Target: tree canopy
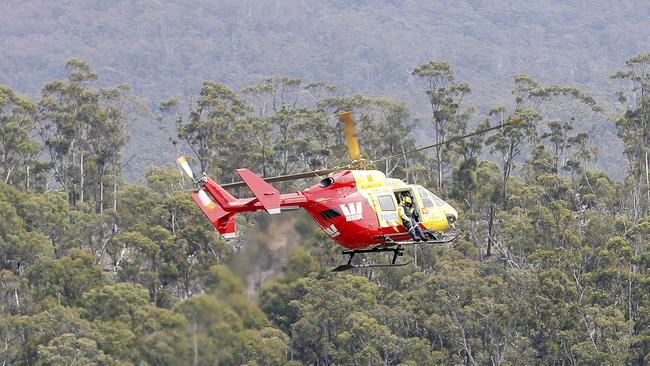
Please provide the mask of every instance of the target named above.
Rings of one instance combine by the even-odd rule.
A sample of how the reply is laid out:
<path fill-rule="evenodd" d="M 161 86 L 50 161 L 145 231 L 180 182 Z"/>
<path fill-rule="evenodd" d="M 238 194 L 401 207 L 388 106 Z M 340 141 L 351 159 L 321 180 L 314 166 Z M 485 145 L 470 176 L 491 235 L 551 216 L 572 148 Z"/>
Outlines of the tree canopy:
<path fill-rule="evenodd" d="M 518 122 L 493 134 L 455 143 L 442 150 L 393 158 L 374 167 L 390 176 L 425 185 L 458 208 L 461 233 L 453 245 L 416 247 L 406 251 L 414 262 L 401 268 L 332 273 L 339 249 L 305 214 L 284 214 L 273 218 L 261 212 L 236 218 L 241 237 L 224 242 L 187 195 L 193 184 L 173 166 L 151 166 L 138 184 L 123 180 L 124 150 L 135 101 L 125 85 L 96 86 L 102 76 L 83 60 L 69 60 L 65 80 L 46 83 L 39 100 L 30 100 L 4 85 L 0 89 L 0 207 L 4 216 L 0 223 L 0 334 L 4 342 L 2 363 L 20 365 L 99 364 L 112 365 L 277 365 L 568 364 L 644 364 L 650 361 L 650 296 L 650 201 L 647 156 L 647 54 L 631 57 L 613 76 L 620 84 L 621 113 L 613 118 L 628 161 L 627 178 L 617 181 L 595 167 L 600 151 L 583 124 L 602 112 L 603 103 L 578 88 L 561 84 L 548 85 L 524 74 L 513 77 L 508 107 L 496 102 L 488 116 L 478 116 L 466 98 L 471 84 L 457 79 L 450 63 L 435 60 L 412 69 L 424 85 L 423 95 L 432 102 L 428 123 L 442 139 L 505 122 Z M 260 174 L 285 174 L 345 163 L 344 139 L 335 112 L 351 110 L 356 117 L 364 156 L 371 158 L 400 154 L 415 147 L 420 130 L 404 103 L 386 98 L 344 94 L 327 82 L 275 76 L 249 85 L 238 91 L 222 82 L 205 80 L 196 99 L 161 99 L 158 115 L 178 149 L 192 152 L 191 162 L 224 182 L 234 179 L 232 168 L 247 165 Z M 290 182 L 280 188 L 295 189 L 305 182 Z"/>

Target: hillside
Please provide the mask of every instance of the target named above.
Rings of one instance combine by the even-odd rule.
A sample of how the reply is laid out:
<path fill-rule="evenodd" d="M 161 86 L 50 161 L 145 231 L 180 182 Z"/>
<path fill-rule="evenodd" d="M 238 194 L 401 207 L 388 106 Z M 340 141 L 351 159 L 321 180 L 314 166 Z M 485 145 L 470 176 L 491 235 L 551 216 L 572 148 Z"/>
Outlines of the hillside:
<path fill-rule="evenodd" d="M 577 86 L 598 98 L 613 112 L 612 101 L 616 86 L 608 78 L 630 56 L 650 49 L 649 31 L 650 3 L 638 0 L 613 3 L 605 1 L 537 1 L 533 2 L 472 0 L 431 2 L 401 1 L 269 1 L 262 4 L 250 0 L 236 1 L 70 1 L 60 2 L 7 0 L 0 5 L 0 84 L 7 84 L 19 92 L 36 98 L 43 84 L 66 74 L 63 65 L 71 57 L 87 60 L 107 84 L 127 83 L 154 111 L 160 100 L 173 96 L 187 97 L 196 94 L 203 80 L 218 80 L 236 89 L 269 76 L 283 75 L 337 84 L 345 94 L 382 95 L 407 102 L 414 118 L 429 118 L 425 97 L 420 84 L 409 75 L 415 67 L 432 59 L 447 61 L 453 66 L 459 79 L 469 82 L 473 89 L 471 100 L 479 109 L 477 119 L 495 103 L 508 104 L 513 75 L 525 72 L 545 84 L 560 83 Z M 143 167 L 170 161 L 175 155 L 172 146 L 162 143 L 166 139 L 149 117 L 132 124 L 133 137 L 125 156 L 139 155 L 125 169 L 131 179 L 141 175 Z M 615 176 L 621 177 L 623 162 L 612 125 L 589 126 L 592 121 L 582 123 L 602 147 L 601 164 Z"/>
<path fill-rule="evenodd" d="M 538 3 L 519 7 L 475 2 L 424 5 L 407 2 L 277 2 L 260 6 L 251 1 L 234 4 L 99 1 L 57 4 L 40 1 L 5 2 L 0 5 L 1 65 L 0 114 L 0 330 L 2 365 L 443 365 L 646 365 L 650 363 L 650 49 L 645 42 L 647 6 Z M 245 166 L 266 177 L 342 165 L 349 160 L 336 113 L 349 110 L 357 124 L 361 151 L 384 174 L 433 190 L 456 210 L 416 187 L 411 188 L 417 211 L 384 200 L 409 188 L 377 172 L 367 176 L 345 170 L 305 193 L 288 196 L 283 205 L 304 205 L 305 210 L 268 215 L 277 207 L 277 192 L 254 182 L 257 199 L 237 200 L 207 182 L 199 200 L 210 221 L 188 195 L 197 185 L 172 164 L 178 149 L 188 155 L 195 176 L 205 172 L 222 184 L 240 179 L 233 170 Z M 404 234 L 419 219 L 430 234 L 456 236 L 449 243 L 374 242 L 383 235 Z M 449 141 L 431 154 L 405 154 L 434 135 Z M 403 250 L 399 267 L 386 268 L 393 253 L 367 253 L 374 245 Z M 349 271 L 331 272 L 346 261 L 343 249 L 358 248 Z M 273 182 L 282 193 L 299 189 L 297 181 Z M 246 197 L 246 189 L 229 188 L 235 197 Z M 616 84 L 607 76 L 618 69 Z"/>

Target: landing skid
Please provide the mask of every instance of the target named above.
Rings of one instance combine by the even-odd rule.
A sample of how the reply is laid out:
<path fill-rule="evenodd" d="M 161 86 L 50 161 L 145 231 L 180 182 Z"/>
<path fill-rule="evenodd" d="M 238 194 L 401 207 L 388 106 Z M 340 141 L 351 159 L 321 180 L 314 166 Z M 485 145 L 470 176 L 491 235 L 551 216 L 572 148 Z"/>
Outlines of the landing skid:
<path fill-rule="evenodd" d="M 337 272 L 355 269 L 356 268 L 370 268 L 393 267 L 398 267 L 405 266 L 413 262 L 411 261 L 403 263 L 387 264 L 360 264 L 356 265 L 350 264 L 344 264 L 340 265 L 333 269 L 332 268 L 332 272 Z"/>
<path fill-rule="evenodd" d="M 386 243 L 381 245 L 380 247 L 395 245 L 415 245 L 438 244 L 444 244 L 452 242 L 458 237 L 454 236 L 450 236 L 448 237 L 443 237 L 440 239 L 436 239 L 434 240 L 430 239 L 426 241 L 415 241 L 411 240 L 407 241 L 395 241 L 387 237 L 386 239 Z"/>
<path fill-rule="evenodd" d="M 426 243 L 438 244 L 441 243 L 447 243 L 452 241 L 456 239 L 458 232 L 456 231 L 452 232 L 448 232 L 445 234 L 440 233 L 429 230 L 425 230 L 424 233 L 428 240 Z M 387 234 L 377 237 L 377 239 L 384 239 L 388 245 L 388 243 L 397 243 L 398 241 L 393 239 L 397 237 L 403 237 L 406 233 L 394 233 L 392 234 Z M 399 241 L 401 243 L 408 243 L 410 244 L 417 243 L 419 242 L 407 241 Z"/>
<path fill-rule="evenodd" d="M 350 255 L 347 264 L 340 265 L 332 270 L 334 272 L 349 270 L 356 268 L 392 267 L 409 265 L 410 262 L 404 263 L 396 263 L 398 257 L 404 255 L 404 248 L 399 244 L 395 246 L 382 246 L 368 249 L 350 250 L 342 251 L 342 254 Z M 355 255 L 359 253 L 378 253 L 380 252 L 393 252 L 391 264 L 352 264 L 352 261 Z"/>
<path fill-rule="evenodd" d="M 407 245 L 430 244 L 443 244 L 451 242 L 455 240 L 457 236 L 445 237 L 444 236 L 440 239 L 424 241 L 393 241 L 388 234 L 385 238 L 386 242 L 376 247 L 367 249 L 347 250 L 340 252 L 345 255 L 349 255 L 348 261 L 346 264 L 342 264 L 333 269 L 332 272 L 337 272 L 355 269 L 356 268 L 370 268 L 393 267 L 398 267 L 405 266 L 411 263 L 411 261 L 398 263 L 397 258 L 404 255 L 404 246 Z M 352 260 L 356 254 L 371 253 L 380 253 L 382 252 L 392 252 L 393 254 L 392 259 L 390 264 L 352 264 Z"/>

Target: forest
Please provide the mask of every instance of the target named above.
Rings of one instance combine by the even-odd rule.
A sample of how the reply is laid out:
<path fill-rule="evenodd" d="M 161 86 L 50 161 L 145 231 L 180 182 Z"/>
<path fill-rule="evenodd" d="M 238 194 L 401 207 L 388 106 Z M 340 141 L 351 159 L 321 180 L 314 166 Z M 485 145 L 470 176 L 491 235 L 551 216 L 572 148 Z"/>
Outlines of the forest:
<path fill-rule="evenodd" d="M 262 79 L 237 90 L 222 82 L 205 80 L 192 98 L 163 99 L 155 113 L 168 139 L 150 142 L 172 146 L 191 157 L 191 164 L 222 182 L 235 181 L 234 168 L 247 167 L 264 177 L 346 164 L 346 147 L 335 113 L 345 110 L 354 114 L 364 157 L 373 159 L 414 149 L 424 127 L 441 140 L 515 120 L 518 124 L 429 151 L 388 160 L 373 168 L 409 182 L 421 184 L 450 202 L 459 212 L 460 238 L 448 245 L 424 245 L 406 252 L 415 262 L 405 267 L 332 273 L 331 269 L 342 260 L 339 249 L 304 212 L 271 217 L 263 212 L 238 216 L 239 239 L 224 242 L 188 196 L 194 186 L 173 164 L 148 167 L 137 184 L 123 178 L 129 124 L 146 107 L 127 84 L 107 85 L 88 62 L 72 58 L 64 65 L 65 77 L 43 84 L 39 98 L 27 98 L 8 86 L 0 86 L 0 205 L 4 218 L 0 222 L 0 332 L 2 365 L 524 365 L 644 365 L 650 362 L 650 63 L 650 54 L 638 54 L 602 76 L 618 88 L 600 92 L 616 96 L 618 106 L 609 106 L 572 85 L 545 84 L 523 73 L 512 78 L 506 104 L 496 103 L 485 117 L 468 101 L 474 87 L 456 76 L 452 64 L 433 60 L 410 69 L 428 103 L 429 119 L 417 125 L 404 101 L 343 93 L 335 84 L 283 76 Z M 609 154 L 582 128 L 606 110 L 621 110 L 610 118 L 626 157 L 624 179 L 616 180 L 596 168 L 598 159 Z M 284 193 L 316 183 L 308 180 L 277 185 Z"/>
<path fill-rule="evenodd" d="M 443 60 L 453 65 L 455 74 L 476 89 L 466 100 L 485 118 L 494 104 L 509 104 L 513 75 L 526 74 L 544 84 L 566 84 L 578 87 L 586 93 L 614 106 L 613 92 L 619 85 L 607 76 L 629 57 L 650 50 L 650 2 L 643 0 L 575 0 L 571 1 L 553 0 L 446 0 L 428 1 L 406 0 L 303 0 L 299 1 L 215 0 L 68 0 L 55 2 L 44 0 L 2 0 L 0 6 L 0 82 L 35 100 L 39 98 L 41 87 L 52 80 L 66 78 L 64 63 L 71 58 L 80 58 L 90 63 L 101 76 L 99 87 L 127 83 L 148 108 L 154 110 L 162 98 L 195 96 L 204 80 L 219 80 L 235 90 L 273 76 L 288 76 L 310 81 L 321 80 L 337 85 L 345 93 L 388 98 L 405 102 L 413 118 L 423 122 L 420 128 L 425 129 L 429 110 L 426 95 L 420 92 L 420 81 L 410 73 L 414 68 L 431 60 Z M 123 177 L 130 182 L 136 182 L 147 167 L 166 164 L 176 158 L 176 152 L 167 144 L 151 144 L 167 137 L 156 128 L 152 128 L 153 118 L 146 115 L 131 121 L 130 129 L 131 139 L 124 149 Z M 610 152 L 600 156 L 596 166 L 618 181 L 627 176 L 622 163 L 624 156 L 612 123 L 580 125 L 584 130 L 592 132 L 593 142 Z M 425 144 L 433 139 L 433 134 L 423 133 L 416 136 L 418 143 Z M 616 108 L 605 115 L 622 112 Z"/>

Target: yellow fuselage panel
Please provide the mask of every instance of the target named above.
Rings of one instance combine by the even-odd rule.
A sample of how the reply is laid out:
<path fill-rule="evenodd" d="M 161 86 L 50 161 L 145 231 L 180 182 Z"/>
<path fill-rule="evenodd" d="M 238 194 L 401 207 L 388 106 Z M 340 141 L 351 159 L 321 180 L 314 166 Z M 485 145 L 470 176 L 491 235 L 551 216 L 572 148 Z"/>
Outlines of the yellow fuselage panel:
<path fill-rule="evenodd" d="M 354 176 L 356 187 L 359 191 L 369 189 L 385 186 L 387 178 L 383 172 L 375 170 L 356 170 L 352 171 L 353 176 Z"/>
<path fill-rule="evenodd" d="M 377 197 L 384 195 L 390 195 L 396 209 L 399 202 L 395 199 L 394 192 L 397 191 L 408 190 L 413 193 L 418 207 L 420 211 L 421 222 L 427 229 L 440 232 L 447 230 L 449 225 L 446 215 L 448 211 L 455 210 L 450 205 L 446 204 L 442 206 L 437 205 L 433 207 L 425 207 L 416 185 L 409 185 L 398 179 L 388 178 L 382 172 L 374 170 L 368 170 L 366 171 L 353 171 L 354 176 L 357 189 L 369 202 L 378 217 L 380 227 L 393 227 L 397 229 L 397 225 L 402 225 L 402 221 L 396 211 L 385 211 L 381 209 Z"/>
<path fill-rule="evenodd" d="M 416 194 L 416 200 L 420 209 L 420 216 L 422 223 L 427 229 L 440 232 L 447 230 L 449 228 L 449 224 L 446 216 L 446 212 L 445 208 L 440 206 L 430 207 L 424 207 L 423 201 L 419 194 Z"/>

